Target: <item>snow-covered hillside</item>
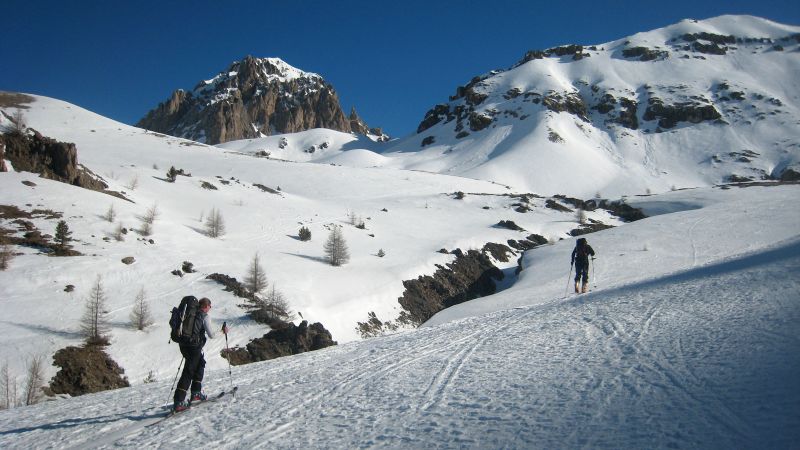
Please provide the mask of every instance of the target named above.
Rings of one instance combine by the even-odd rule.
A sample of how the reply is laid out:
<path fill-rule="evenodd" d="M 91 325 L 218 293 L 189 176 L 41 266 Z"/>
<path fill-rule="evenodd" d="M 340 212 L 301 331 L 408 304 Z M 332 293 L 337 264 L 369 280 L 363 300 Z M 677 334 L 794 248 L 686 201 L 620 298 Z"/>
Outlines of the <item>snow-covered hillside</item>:
<path fill-rule="evenodd" d="M 11 448 L 174 448 L 342 448 L 365 447 L 412 448 L 575 448 L 796 448 L 800 441 L 800 340 L 796 331 L 800 315 L 800 281 L 795 275 L 800 269 L 800 187 L 786 186 L 683 191 L 641 200 L 661 215 L 588 236 L 598 255 L 592 293 L 563 298 L 572 240 L 528 252 L 520 282 L 499 295 L 466 302 L 455 317 L 445 310 L 431 325 L 412 332 L 377 338 L 286 358 L 207 373 L 207 388 L 211 393 L 238 385 L 238 394 L 148 427 L 164 414 L 170 381 L 0 412 L 0 446 Z"/>
<path fill-rule="evenodd" d="M 569 45 L 530 52 L 510 68 L 478 76 L 459 88 L 448 102 L 434 106 L 423 119 L 416 134 L 376 147 L 384 158 L 369 159 L 371 165 L 427 171 L 493 181 L 519 190 L 547 195 L 565 194 L 588 199 L 598 193 L 608 197 L 667 191 L 676 188 L 707 186 L 728 181 L 786 177 L 786 169 L 800 174 L 800 80 L 800 28 L 749 16 L 723 16 L 705 20 L 684 20 L 678 24 L 595 45 Z M 354 166 L 362 159 L 341 162 Z M 314 159 L 302 154 L 300 160 Z"/>
<path fill-rule="evenodd" d="M 79 322 L 87 297 L 98 274 L 108 294 L 112 336 L 111 355 L 124 368 L 131 382 L 138 385 L 152 372 L 161 380 L 170 376 L 176 347 L 166 345 L 168 311 L 185 295 L 207 296 L 214 301 L 213 319 L 233 325 L 230 346 L 243 345 L 269 330 L 252 322 L 238 305 L 244 302 L 205 277 L 216 272 L 242 279 L 257 252 L 270 282 L 287 297 L 291 307 L 310 323 L 321 322 L 341 344 L 358 338 L 355 325 L 373 311 L 383 320 L 395 319 L 401 309 L 396 299 L 405 291 L 402 281 L 433 273 L 437 265 L 451 262 L 454 257 L 438 250 L 481 248 L 485 243 L 521 239 L 528 234 L 494 226 L 501 220 L 513 220 L 527 231 L 555 240 L 568 236 L 567 232 L 579 226 L 575 214 L 544 208 L 544 199 L 533 199 L 530 213 L 516 213 L 507 187 L 483 181 L 420 172 L 371 167 L 375 152 L 339 151 L 338 158 L 360 159 L 360 169 L 327 164 L 307 164 L 257 157 L 232 145 L 227 151 L 126 126 L 64 102 L 36 96 L 24 113 L 28 126 L 47 136 L 77 144 L 79 162 L 104 178 L 112 190 L 125 192 L 130 201 L 40 178 L 25 172 L 0 173 L 1 204 L 14 205 L 26 212 L 43 209 L 61 213 L 73 232 L 74 246 L 84 257 L 47 257 L 35 249 L 19 247 L 9 270 L 0 271 L 0 293 L 6 313 L 0 327 L 8 345 L 0 347 L 0 361 L 6 361 L 21 376 L 27 358 L 42 354 L 47 360 L 59 348 L 80 343 Z M 325 263 L 323 247 L 331 224 L 341 225 L 352 256 L 349 264 L 336 268 Z M 127 321 L 138 291 L 144 288 L 157 322 L 145 333 L 131 330 Z M 314 130 L 287 138 L 298 149 L 328 140 L 343 147 L 355 137 L 327 130 Z M 206 236 L 203 220 L 213 207 L 221 211 L 228 232 L 217 240 Z M 141 217 L 155 204 L 160 212 L 151 237 L 140 237 Z M 43 234 L 54 234 L 57 218 L 40 216 L 29 219 Z M 164 179 L 171 165 L 192 175 L 168 184 Z M 587 216 L 615 226 L 619 220 L 598 209 Z M 188 260 L 198 272 L 179 277 L 171 274 Z M 131 229 L 123 243 L 110 238 L 119 224 Z M 301 225 L 310 228 L 313 240 L 305 243 L 296 238 Z M 2 219 L 0 225 L 22 235 L 21 225 Z M 102 218 L 112 204 L 118 214 L 113 224 Z M 350 225 L 350 214 L 364 220 L 364 230 Z M 208 354 L 218 354 L 224 343 L 211 341 Z M 209 368 L 221 368 L 225 360 L 210 360 Z M 137 263 L 127 266 L 120 261 L 132 255 Z M 465 199 L 456 201 L 453 192 L 467 192 Z M 30 305 L 36 305 L 38 314 L 29 314 Z M 212 184 L 217 190 L 203 189 L 203 183 Z M 66 285 L 75 285 L 74 292 L 65 292 Z M 278 192 L 264 192 L 257 184 Z M 382 248 L 387 256 L 376 256 Z"/>

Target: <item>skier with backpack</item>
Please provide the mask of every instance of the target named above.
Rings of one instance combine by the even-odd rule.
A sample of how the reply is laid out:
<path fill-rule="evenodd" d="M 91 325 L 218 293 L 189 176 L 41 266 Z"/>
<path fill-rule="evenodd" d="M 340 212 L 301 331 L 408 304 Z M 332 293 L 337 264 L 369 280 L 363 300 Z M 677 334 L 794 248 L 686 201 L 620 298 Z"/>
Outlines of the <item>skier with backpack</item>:
<path fill-rule="evenodd" d="M 189 408 L 192 402 L 206 401 L 207 397 L 202 391 L 202 383 L 204 375 L 205 361 L 202 349 L 206 341 L 206 337 L 214 339 L 215 335 L 210 324 L 208 313 L 211 307 L 211 301 L 207 298 L 198 299 L 193 296 L 187 296 L 182 299 L 179 307 L 173 308 L 170 321 L 171 331 L 171 339 L 179 344 L 180 351 L 185 361 L 184 368 L 177 385 L 174 396 L 173 412 L 180 412 Z M 227 337 L 228 329 L 227 324 L 223 324 L 222 331 Z M 184 401 L 188 392 L 192 393 L 188 402 Z"/>
<path fill-rule="evenodd" d="M 588 290 L 589 275 L 588 277 L 589 263 L 589 256 L 591 255 L 593 260 L 595 253 L 591 246 L 587 242 L 585 238 L 579 238 L 576 243 L 575 249 L 572 251 L 571 264 L 574 264 L 576 273 L 575 280 L 575 293 L 586 293 Z"/>

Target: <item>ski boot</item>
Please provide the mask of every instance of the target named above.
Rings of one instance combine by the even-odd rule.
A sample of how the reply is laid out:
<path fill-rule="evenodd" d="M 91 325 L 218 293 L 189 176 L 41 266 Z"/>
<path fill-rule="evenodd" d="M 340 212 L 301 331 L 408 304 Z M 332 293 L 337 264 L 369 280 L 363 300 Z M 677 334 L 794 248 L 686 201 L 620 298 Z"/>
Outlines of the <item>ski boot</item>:
<path fill-rule="evenodd" d="M 181 402 L 175 402 L 173 406 L 173 413 L 179 413 L 185 411 L 190 408 L 190 404 L 184 401 L 179 401 Z"/>
<path fill-rule="evenodd" d="M 207 395 L 201 392 L 195 392 L 191 394 L 191 395 L 189 403 L 199 403 L 207 400 Z"/>

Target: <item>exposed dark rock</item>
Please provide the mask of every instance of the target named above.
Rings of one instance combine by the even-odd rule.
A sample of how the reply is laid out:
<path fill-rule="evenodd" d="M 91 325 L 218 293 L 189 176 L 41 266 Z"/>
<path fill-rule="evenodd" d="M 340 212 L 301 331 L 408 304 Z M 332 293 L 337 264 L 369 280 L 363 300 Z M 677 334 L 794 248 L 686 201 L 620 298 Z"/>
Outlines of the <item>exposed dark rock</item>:
<path fill-rule="evenodd" d="M 228 359 L 232 365 L 237 365 L 267 360 L 317 350 L 331 346 L 337 345 L 330 333 L 321 323 L 315 323 L 309 326 L 305 320 L 298 325 L 286 322 L 282 328 L 272 330 L 260 338 L 253 339 L 244 349 L 240 348 L 233 349 L 229 352 L 222 350 L 222 356 Z"/>
<path fill-rule="evenodd" d="M 5 145 L 5 157 L 11 161 L 15 171 L 21 171 L 38 173 L 41 177 L 101 192 L 121 198 L 126 198 L 117 192 L 105 190 L 107 185 L 84 167 L 79 166 L 77 159 L 77 149 L 75 144 L 62 142 L 44 136 L 32 129 L 28 129 L 29 133 L 24 134 L 17 132 L 0 135 L 0 143 Z"/>
<path fill-rule="evenodd" d="M 487 256 L 477 250 L 470 250 L 465 254 L 459 251 L 453 253 L 457 256 L 455 261 L 445 267 L 437 265 L 438 269 L 433 276 L 421 276 L 417 279 L 402 282 L 406 289 L 403 295 L 398 300 L 407 313 L 408 318 L 414 325 L 420 325 L 438 312 L 448 307 L 470 300 L 492 294 L 496 291 L 495 281 L 504 279 L 503 272 L 493 265 Z"/>
<path fill-rule="evenodd" d="M 663 60 L 669 57 L 669 52 L 664 50 L 652 49 L 645 47 L 633 47 L 624 49 L 622 53 L 625 58 L 637 58 L 641 61 Z"/>
<path fill-rule="evenodd" d="M 618 123 L 630 129 L 635 130 L 639 128 L 637 112 L 637 102 L 626 98 L 620 98 L 620 104 L 622 108 L 616 121 Z"/>
<path fill-rule="evenodd" d="M 717 120 L 721 118 L 720 114 L 713 105 L 699 102 L 686 102 L 669 105 L 664 105 L 662 100 L 656 97 L 651 97 L 648 102 L 648 106 L 643 116 L 643 119 L 649 121 L 658 119 L 658 124 L 660 128 L 669 129 L 674 127 L 680 122 L 700 123 L 704 121 Z"/>
<path fill-rule="evenodd" d="M 542 59 L 546 57 L 553 57 L 572 56 L 572 60 L 578 60 L 591 55 L 583 52 L 583 46 L 574 44 L 555 47 L 544 50 L 531 50 L 527 52 L 520 61 L 515 64 L 514 67 L 524 64 L 532 60 L 538 59 Z"/>
<path fill-rule="evenodd" d="M 514 222 L 510 220 L 501 220 L 496 226 L 501 228 L 505 228 L 510 230 L 519 231 L 525 231 L 524 229 L 520 227 Z"/>
<path fill-rule="evenodd" d="M 703 40 L 718 44 L 735 44 L 737 41 L 735 37 L 731 35 L 721 35 L 712 33 L 704 32 L 689 34 L 688 32 L 680 37 L 687 42 L 694 42 L 698 40 Z"/>
<path fill-rule="evenodd" d="M 693 42 L 692 47 L 693 50 L 700 53 L 718 55 L 724 55 L 727 53 L 728 47 L 719 45 L 715 43 L 706 44 L 699 42 Z"/>
<path fill-rule="evenodd" d="M 588 122 L 589 120 L 587 116 L 587 106 L 578 92 L 564 93 L 550 92 L 542 100 L 543 105 L 548 109 L 554 112 L 568 112 L 581 118 L 583 121 Z"/>
<path fill-rule="evenodd" d="M 127 257 L 122 258 L 121 262 L 127 265 L 133 264 L 135 262 L 135 258 L 131 256 Z"/>
<path fill-rule="evenodd" d="M 262 185 L 264 184 L 253 183 L 253 187 L 254 186 L 260 189 L 265 192 L 269 192 L 271 194 L 276 194 L 280 195 L 280 192 L 273 189 L 269 187 Z"/>
<path fill-rule="evenodd" d="M 255 297 L 245 286 L 232 277 L 219 273 L 213 273 L 205 278 L 213 280 L 225 286 L 225 290 L 230 292 L 239 297 L 253 300 Z"/>
<path fill-rule="evenodd" d="M 419 125 L 417 129 L 418 134 L 430 128 L 450 116 L 450 107 L 446 104 L 437 104 L 432 109 L 427 112 L 423 120 Z"/>
<path fill-rule="evenodd" d="M 481 113 L 471 112 L 468 118 L 469 124 L 470 129 L 474 132 L 476 132 L 486 128 L 491 124 L 493 119 L 485 114 Z"/>
<path fill-rule="evenodd" d="M 64 292 L 73 292 L 75 288 L 75 286 L 71 284 L 65 286 Z"/>
<path fill-rule="evenodd" d="M 435 141 L 435 137 L 433 136 L 427 136 L 422 140 L 421 145 L 423 147 L 433 144 Z"/>
<path fill-rule="evenodd" d="M 484 245 L 482 251 L 483 253 L 491 255 L 495 260 L 503 262 L 509 262 L 508 256 L 514 254 L 511 248 L 505 245 L 496 243 L 488 243 Z"/>
<path fill-rule="evenodd" d="M 347 132 L 351 131 L 351 123 L 341 109 L 338 97 L 333 87 L 317 75 L 308 74 L 298 77 L 290 76 L 289 71 L 281 62 L 248 56 L 241 61 L 234 62 L 229 69 L 221 73 L 210 82 L 200 82 L 192 92 L 176 90 L 168 100 L 160 104 L 136 124 L 142 128 L 212 144 L 276 133 L 292 133 L 315 128 L 325 128 Z"/>
<path fill-rule="evenodd" d="M 67 347 L 56 352 L 53 357 L 55 366 L 61 367 L 50 383 L 50 391 L 55 394 L 67 394 L 74 396 L 121 388 L 130 386 L 127 378 L 123 376 L 124 370 L 103 351 L 102 347 L 89 345 L 84 347 Z"/>
<path fill-rule="evenodd" d="M 522 240 L 508 240 L 509 246 L 517 250 L 526 251 L 531 249 L 548 243 L 548 240 L 542 236 L 537 234 L 530 234 L 526 239 Z"/>
<path fill-rule="evenodd" d="M 614 226 L 605 224 L 595 221 L 591 221 L 590 223 L 581 225 L 579 228 L 571 230 L 569 234 L 572 236 L 578 236 L 610 228 L 614 228 Z"/>
<path fill-rule="evenodd" d="M 552 199 L 547 199 L 545 202 L 545 206 L 548 208 L 553 209 L 557 211 L 564 212 L 572 212 L 573 210 L 562 205 Z"/>
<path fill-rule="evenodd" d="M 643 219 L 647 217 L 641 209 L 635 208 L 622 201 L 615 201 L 611 202 L 604 199 L 596 203 L 598 207 L 606 210 L 615 215 L 624 221 L 629 222 Z M 592 206 L 589 202 L 595 202 L 594 200 L 590 200 L 586 202 L 587 207 L 583 208 L 587 210 Z"/>
<path fill-rule="evenodd" d="M 792 168 L 788 168 L 783 171 L 780 176 L 780 181 L 800 181 L 800 168 L 794 167 Z"/>

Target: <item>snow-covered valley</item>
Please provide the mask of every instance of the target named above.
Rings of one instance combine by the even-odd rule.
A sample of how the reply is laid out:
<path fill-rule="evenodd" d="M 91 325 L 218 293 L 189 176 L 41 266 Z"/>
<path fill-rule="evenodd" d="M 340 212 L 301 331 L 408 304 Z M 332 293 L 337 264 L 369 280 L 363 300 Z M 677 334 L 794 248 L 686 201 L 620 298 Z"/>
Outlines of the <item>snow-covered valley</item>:
<path fill-rule="evenodd" d="M 113 196 L 20 171 L 0 172 L 0 240 L 40 234 L 52 241 L 59 220 L 69 225 L 74 256 L 56 256 L 46 246 L 12 244 L 13 256 L 0 274 L 0 392 L 11 383 L 21 392 L 31 360 L 43 360 L 45 383 L 59 370 L 52 362 L 55 351 L 84 343 L 80 318 L 98 280 L 105 291 L 110 345 L 104 348 L 123 370 L 132 387 L 0 410 L 0 448 L 577 448 L 799 448 L 800 437 L 800 185 L 792 173 L 800 173 L 799 28 L 748 16 L 724 16 L 704 21 L 688 21 L 597 46 L 561 47 L 531 53 L 511 68 L 477 77 L 428 114 L 419 133 L 382 143 L 359 134 L 320 129 L 209 145 L 122 124 L 67 102 L 41 96 L 0 93 L 0 129 L 13 130 L 23 118 L 28 132 L 75 145 L 78 163 L 104 181 Z M 241 349 L 270 329 L 248 316 L 243 299 L 207 277 L 214 273 L 244 279 L 254 258 L 259 258 L 270 284 L 284 295 L 297 320 L 322 323 L 339 345 L 297 355 L 232 367 L 220 354 L 228 346 Z M 482 250 L 487 243 L 508 245 L 507 260 L 491 259 L 504 274 L 497 293 L 443 309 L 418 328 L 407 325 L 365 340 L 357 327 L 371 316 L 397 323 L 407 281 L 429 276 L 456 260 L 457 251 Z M 186 294 L 212 299 L 211 322 L 229 324 L 229 336 L 207 342 L 205 389 L 209 395 L 238 386 L 236 393 L 164 421 L 180 356 L 177 345 L 169 344 L 169 312 Z M 597 253 L 590 268 L 590 293 L 573 295 L 570 257 L 579 229 L 605 229 L 584 235 Z M 333 228 L 342 229 L 350 260 L 338 267 L 326 262 L 324 243 Z M 603 200 L 641 210 L 647 217 L 630 223 L 606 209 L 576 207 Z M 142 292 L 155 322 L 141 331 L 132 326 L 130 317 Z M 212 238 L 207 221 L 216 212 L 224 218 L 224 233 Z M 547 242 L 524 252 L 512 245 L 533 236 Z M 301 226 L 310 230 L 311 240 L 300 239 Z M 169 168 L 182 171 L 169 181 Z"/>

